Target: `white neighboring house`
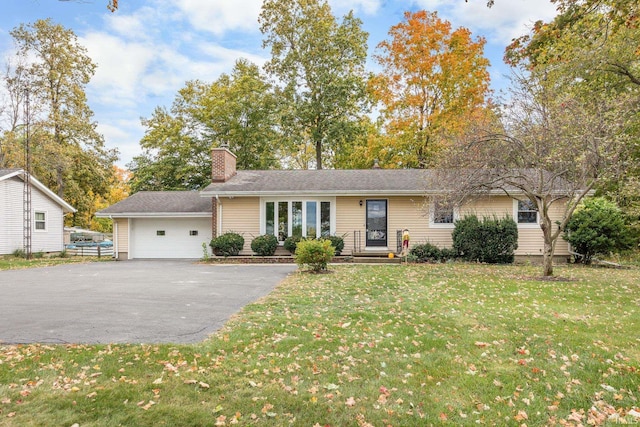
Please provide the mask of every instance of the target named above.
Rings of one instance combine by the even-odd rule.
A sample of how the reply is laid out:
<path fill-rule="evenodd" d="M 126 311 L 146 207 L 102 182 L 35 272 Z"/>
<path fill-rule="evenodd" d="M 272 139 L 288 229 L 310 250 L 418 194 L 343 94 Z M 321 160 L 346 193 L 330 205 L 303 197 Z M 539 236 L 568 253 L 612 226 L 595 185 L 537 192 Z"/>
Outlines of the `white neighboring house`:
<path fill-rule="evenodd" d="M 30 180 L 32 185 L 31 212 L 32 239 L 31 246 L 33 252 L 59 252 L 64 249 L 63 234 L 65 214 L 76 212 L 74 208 L 31 175 Z M 21 169 L 0 169 L 0 255 L 9 254 L 24 248 L 24 228 L 23 205 L 25 172 Z"/>

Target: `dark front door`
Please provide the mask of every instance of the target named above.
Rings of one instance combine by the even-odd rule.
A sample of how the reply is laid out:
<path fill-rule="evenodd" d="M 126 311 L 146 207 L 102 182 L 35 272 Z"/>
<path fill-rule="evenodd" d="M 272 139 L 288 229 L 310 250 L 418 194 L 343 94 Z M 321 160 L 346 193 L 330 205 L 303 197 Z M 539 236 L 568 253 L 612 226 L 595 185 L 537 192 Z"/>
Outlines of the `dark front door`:
<path fill-rule="evenodd" d="M 366 246 L 379 247 L 387 247 L 387 200 L 366 200 L 366 228 Z"/>

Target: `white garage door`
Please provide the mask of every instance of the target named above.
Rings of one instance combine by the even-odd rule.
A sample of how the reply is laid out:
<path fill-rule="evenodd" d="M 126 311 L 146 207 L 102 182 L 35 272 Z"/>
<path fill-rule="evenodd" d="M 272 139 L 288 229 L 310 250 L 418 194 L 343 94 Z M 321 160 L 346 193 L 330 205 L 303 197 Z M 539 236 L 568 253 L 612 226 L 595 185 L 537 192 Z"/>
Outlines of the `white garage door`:
<path fill-rule="evenodd" d="M 209 244 L 211 237 L 211 217 L 207 218 L 181 218 L 151 219 L 132 219 L 130 227 L 130 258 L 202 258 L 203 254 L 202 242 Z"/>

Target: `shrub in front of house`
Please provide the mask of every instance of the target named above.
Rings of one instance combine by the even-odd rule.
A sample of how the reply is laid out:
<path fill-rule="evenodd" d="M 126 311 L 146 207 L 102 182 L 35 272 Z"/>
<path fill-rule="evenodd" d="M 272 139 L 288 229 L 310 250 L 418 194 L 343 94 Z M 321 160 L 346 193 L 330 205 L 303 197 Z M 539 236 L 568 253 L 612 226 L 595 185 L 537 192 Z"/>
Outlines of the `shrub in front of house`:
<path fill-rule="evenodd" d="M 297 245 L 303 238 L 300 236 L 290 236 L 285 239 L 285 240 L 283 245 L 284 249 L 288 251 L 292 254 L 295 254 L 297 246 Z"/>
<path fill-rule="evenodd" d="M 210 245 L 214 254 L 218 256 L 223 256 L 225 257 L 238 255 L 244 246 L 244 238 L 240 234 L 233 232 L 228 232 L 211 240 Z"/>
<path fill-rule="evenodd" d="M 455 250 L 448 248 L 441 248 L 429 243 L 425 243 L 423 244 L 419 244 L 412 247 L 409 252 L 409 256 L 412 262 L 424 263 L 425 262 L 444 262 L 455 258 L 456 254 Z"/>
<path fill-rule="evenodd" d="M 633 247 L 633 238 L 622 212 L 616 204 L 603 198 L 591 198 L 583 201 L 575 211 L 567 225 L 563 236 L 578 255 L 574 255 L 575 261 L 589 265 L 596 255 L 606 255 Z"/>
<path fill-rule="evenodd" d="M 317 240 L 302 240 L 298 242 L 294 257 L 296 263 L 301 268 L 306 264 L 312 271 L 317 272 L 322 270 L 326 270 L 328 264 L 332 259 L 335 253 L 335 249 L 332 245 L 330 240 L 321 239 Z"/>
<path fill-rule="evenodd" d="M 266 235 L 261 235 L 254 238 L 251 243 L 251 248 L 253 252 L 260 256 L 273 256 L 278 246 L 278 242 L 277 237 L 271 234 L 264 234 Z"/>
<path fill-rule="evenodd" d="M 436 262 L 440 260 L 440 249 L 434 245 L 429 243 L 425 243 L 423 244 L 419 244 L 414 246 L 410 249 L 409 254 L 415 262 Z"/>
<path fill-rule="evenodd" d="M 456 221 L 452 236 L 453 240 L 453 248 L 458 256 L 468 261 L 488 263 L 512 263 L 514 259 L 514 253 L 517 248 L 518 236 L 517 223 L 510 217 L 499 219 L 495 217 L 479 219 L 474 214 Z"/>
<path fill-rule="evenodd" d="M 332 236 L 327 236 L 325 239 L 330 241 L 335 250 L 335 256 L 339 256 L 344 248 L 344 238 L 340 236 L 334 236 L 336 235 Z"/>

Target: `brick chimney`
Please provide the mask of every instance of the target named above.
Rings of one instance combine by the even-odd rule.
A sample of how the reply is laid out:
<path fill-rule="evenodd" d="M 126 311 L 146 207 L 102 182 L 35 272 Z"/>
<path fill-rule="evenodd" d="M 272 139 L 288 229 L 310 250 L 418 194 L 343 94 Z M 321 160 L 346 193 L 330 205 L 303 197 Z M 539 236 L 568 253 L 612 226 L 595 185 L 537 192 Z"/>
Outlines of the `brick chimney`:
<path fill-rule="evenodd" d="M 212 182 L 225 182 L 236 174 L 236 156 L 228 148 L 228 144 L 224 143 L 219 147 L 212 149 Z"/>

